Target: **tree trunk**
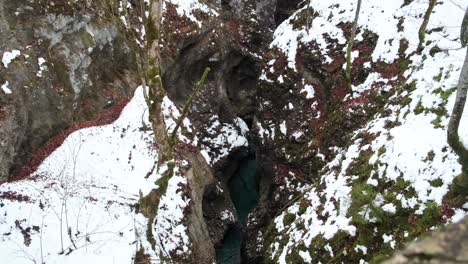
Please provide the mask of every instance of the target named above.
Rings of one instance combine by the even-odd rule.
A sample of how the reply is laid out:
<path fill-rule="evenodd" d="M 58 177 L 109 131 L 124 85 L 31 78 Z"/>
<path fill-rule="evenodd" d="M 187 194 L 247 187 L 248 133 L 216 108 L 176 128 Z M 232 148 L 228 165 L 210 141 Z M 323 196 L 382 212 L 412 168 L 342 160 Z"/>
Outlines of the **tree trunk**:
<path fill-rule="evenodd" d="M 463 114 L 466 101 L 468 86 L 468 51 L 465 57 L 464 64 L 460 76 L 457 88 L 457 92 L 455 104 L 453 109 L 448 128 L 448 141 L 450 145 L 453 149 L 460 157 L 461 162 L 464 167 L 468 167 L 468 150 L 463 144 L 460 140 L 458 132 L 461 119 Z"/>
<path fill-rule="evenodd" d="M 155 140 L 158 147 L 158 165 L 161 165 L 173 158 L 173 149 L 174 147 L 168 135 L 163 113 L 162 108 L 163 97 L 167 96 L 161 80 L 161 70 L 160 66 L 161 59 L 159 42 L 160 44 L 160 31 L 162 15 L 162 0 L 151 0 L 150 5 L 149 16 L 145 26 L 146 26 L 147 39 L 146 43 L 147 57 L 145 61 L 146 76 L 148 89 L 147 98 L 147 102 L 149 110 L 150 120 L 153 128 Z"/>
<path fill-rule="evenodd" d="M 346 60 L 347 60 L 346 69 L 346 75 L 348 82 L 348 86 L 351 88 L 352 83 L 351 78 L 351 72 L 352 68 L 351 55 L 352 47 L 353 47 L 357 29 L 357 25 L 360 13 L 362 2 L 362 0 L 358 0 L 357 2 L 357 6 L 355 16 L 352 27 L 351 35 L 349 40 L 348 42 Z"/>
<path fill-rule="evenodd" d="M 419 30 L 419 34 L 418 32 L 419 38 L 418 51 L 422 51 L 423 47 L 425 43 L 425 37 L 427 26 L 429 22 L 430 17 L 436 4 L 436 0 L 429 0 L 429 5 L 424 16 L 423 22 Z"/>
<path fill-rule="evenodd" d="M 462 118 L 466 102 L 468 86 L 468 46 L 467 51 L 462 69 L 458 83 L 457 89 L 456 100 L 449 123 L 448 128 L 448 143 L 457 154 L 459 156 L 464 172 L 468 171 L 468 150 L 460 140 L 458 132 L 461 119 Z M 467 8 L 464 19 L 462 23 L 460 35 L 460 39 L 463 47 L 467 46 L 468 42 L 468 8 Z"/>

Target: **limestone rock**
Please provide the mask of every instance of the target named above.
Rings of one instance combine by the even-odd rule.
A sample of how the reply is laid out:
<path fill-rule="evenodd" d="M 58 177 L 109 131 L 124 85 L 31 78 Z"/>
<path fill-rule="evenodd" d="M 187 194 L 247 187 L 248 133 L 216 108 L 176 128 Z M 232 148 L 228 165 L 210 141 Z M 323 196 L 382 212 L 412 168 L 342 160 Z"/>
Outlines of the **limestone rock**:
<path fill-rule="evenodd" d="M 395 254 L 393 258 L 385 262 L 385 264 L 396 264 L 411 263 L 415 264 L 430 263 L 436 264 L 449 263 L 468 263 L 468 218 L 466 218 L 460 222 L 435 232 L 428 237 L 418 241 L 416 241 L 407 246 L 407 248 Z"/>

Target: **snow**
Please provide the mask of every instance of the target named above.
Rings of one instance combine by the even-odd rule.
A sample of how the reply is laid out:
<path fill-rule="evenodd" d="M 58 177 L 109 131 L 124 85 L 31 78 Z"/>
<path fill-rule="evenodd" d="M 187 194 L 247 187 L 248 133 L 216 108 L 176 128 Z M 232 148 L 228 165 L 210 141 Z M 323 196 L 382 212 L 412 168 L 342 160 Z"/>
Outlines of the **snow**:
<path fill-rule="evenodd" d="M 201 22 L 197 19 L 195 15 L 196 11 L 198 11 L 215 16 L 219 16 L 218 12 L 217 12 L 198 0 L 168 0 L 167 2 L 172 4 L 176 6 L 176 9 L 179 16 L 185 16 L 200 27 L 202 26 Z M 164 10 L 166 10 L 167 6 L 166 2 L 164 2 Z"/>
<path fill-rule="evenodd" d="M 47 67 L 43 65 L 47 62 L 46 61 L 43 57 L 39 57 L 38 60 L 39 71 L 37 72 L 36 76 L 38 77 L 42 77 L 42 74 L 43 72 L 46 68 Z"/>
<path fill-rule="evenodd" d="M 2 62 L 5 68 L 8 68 L 8 65 L 15 59 L 22 54 L 21 53 L 19 50 L 13 50 L 10 52 L 5 52 L 3 55 Z"/>
<path fill-rule="evenodd" d="M 176 170 L 173 177 L 169 180 L 166 192 L 161 198 L 155 221 L 153 232 L 155 235 L 158 247 L 164 252 L 171 252 L 175 251 L 177 254 L 190 253 L 190 242 L 187 233 L 187 228 L 184 224 L 184 217 L 185 219 L 184 211 L 189 205 L 190 199 L 183 195 L 184 190 L 183 189 L 187 184 L 187 179 L 179 175 L 177 170 Z"/>
<path fill-rule="evenodd" d="M 389 243 L 392 248 L 395 248 L 395 243 L 396 243 L 394 239 L 393 235 L 391 235 L 383 234 L 382 239 L 383 237 L 383 242 L 385 243 Z"/>
<path fill-rule="evenodd" d="M 452 217 L 450 222 L 453 223 L 457 223 L 464 219 L 464 218 L 467 214 L 467 212 L 465 210 L 461 209 L 455 209 L 455 213 Z"/>
<path fill-rule="evenodd" d="M 1 87 L 4 93 L 7 94 L 11 94 L 12 92 L 9 88 L 9 83 L 7 80 Z"/>
<path fill-rule="evenodd" d="M 443 198 L 447 193 L 453 180 L 462 171 L 457 156 L 447 144 L 446 133 L 449 116 L 455 100 L 455 92 L 444 99 L 439 91 L 446 92 L 456 87 L 466 50 L 460 48 L 458 37 L 464 11 L 448 1 L 438 4 L 431 17 L 426 38 L 429 43 L 419 55 L 413 53 L 419 44 L 418 33 L 428 1 L 415 1 L 403 7 L 403 0 L 389 1 L 378 1 L 364 0 L 359 25 L 379 35 L 377 45 L 372 55 L 372 62 L 382 61 L 392 64 L 398 57 L 399 41 L 405 39 L 410 43 L 405 55 L 411 54 L 411 65 L 405 74 L 408 78 L 407 84 L 414 82 L 416 88 L 392 96 L 385 107 L 388 114 L 378 115 L 363 128 L 354 132 L 350 146 L 334 149 L 335 156 L 320 173 L 320 187 L 306 186 L 299 190 L 309 205 L 301 216 L 295 213 L 300 202 L 295 202 L 273 221 L 280 238 L 288 241 L 283 245 L 271 245 L 272 257 L 285 264 L 288 253 L 304 244 L 308 248 L 317 235 L 328 241 L 339 231 L 346 231 L 352 236 L 357 232 L 348 214 L 351 202 L 351 191 L 355 180 L 359 179 L 378 189 L 382 188 L 381 184 L 401 180 L 409 185 L 404 191 L 415 190 L 414 196 L 407 197 L 402 193 L 395 193 L 396 199 L 388 202 L 380 192 L 375 199 L 374 204 L 390 214 L 398 214 L 401 208 L 414 210 L 414 214 L 423 214 L 429 202 L 441 206 Z M 311 5 L 318 14 L 310 31 L 303 27 L 297 27 L 297 17 L 305 10 L 300 10 L 279 26 L 275 32 L 271 47 L 280 49 L 288 59 L 288 67 L 295 70 L 297 49 L 303 44 L 316 43 L 327 64 L 333 60 L 327 56 L 331 44 L 322 35 L 326 32 L 334 42 L 345 43 L 342 31 L 337 25 L 341 22 L 351 22 L 354 16 L 355 1 L 337 0 L 332 3 L 325 1 L 312 1 Z M 393 93 L 390 81 L 378 73 L 371 72 L 363 83 L 352 87 L 354 97 L 360 97 L 376 83 L 383 83 L 382 91 L 389 91 Z M 369 177 L 363 179 L 361 175 L 349 175 L 348 168 L 364 153 L 372 153 L 369 164 L 375 168 Z M 468 109 L 465 109 L 459 131 L 462 140 L 468 147 Z M 274 128 L 258 123 L 260 136 L 269 137 L 274 133 Z M 282 224 L 284 216 L 288 213 L 296 214 L 294 223 L 287 227 Z M 393 249 L 397 246 L 394 236 L 389 233 L 382 237 Z M 315 96 L 313 87 L 306 86 L 300 91 L 309 99 Z M 465 209 L 455 209 L 456 214 L 451 221 L 457 222 L 467 214 Z M 364 145 L 362 135 L 367 133 L 376 137 Z M 377 221 L 364 210 L 359 213 L 370 222 Z M 431 56 L 430 49 L 437 47 L 444 51 Z M 404 28 L 403 32 L 398 32 L 400 17 Z M 425 109 L 422 113 L 415 111 L 420 105 Z M 299 227 L 296 223 L 308 223 L 305 228 Z M 441 32 L 429 32 L 436 28 L 442 28 Z M 437 110 L 448 113 L 437 116 Z M 442 73 L 440 80 L 433 79 Z M 357 39 L 363 39 L 362 34 L 358 34 Z M 404 98 L 410 104 L 402 104 Z M 327 214 L 326 218 L 319 217 Z"/>
<path fill-rule="evenodd" d="M 228 156 L 232 151 L 241 147 L 247 147 L 248 143 L 247 134 L 249 129 L 246 123 L 240 118 L 235 118 L 234 124 L 225 123 L 221 123 L 218 116 L 214 115 L 210 120 L 210 125 L 207 129 L 208 136 L 210 137 L 203 142 L 201 153 L 208 163 L 212 165 L 223 158 Z"/>
<path fill-rule="evenodd" d="M 309 253 L 310 252 L 304 251 L 299 251 L 299 256 L 303 259 L 305 263 L 312 263 L 312 259 Z"/>
<path fill-rule="evenodd" d="M 396 208 L 394 204 L 390 203 L 386 204 L 381 208 L 385 211 L 393 214 L 396 213 Z"/>
<path fill-rule="evenodd" d="M 391 64 L 398 56 L 399 43 L 403 38 L 408 41 L 409 47 L 404 53 L 409 54 L 414 52 L 419 44 L 418 33 L 427 5 L 427 1 L 415 1 L 403 7 L 404 0 L 383 1 L 363 0 L 359 21 L 359 27 L 375 32 L 379 37 L 373 57 L 374 62 L 381 60 Z M 329 63 L 333 60 L 328 56 L 329 44 L 323 36 L 326 34 L 338 43 L 344 45 L 346 41 L 343 32 L 337 25 L 341 22 L 353 23 L 355 13 L 356 1 L 342 0 L 334 0 L 332 3 L 328 1 L 312 1 L 311 5 L 314 11 L 320 15 L 314 18 L 312 27 L 308 30 L 304 27 L 296 28 L 292 22 L 306 10 L 306 6 L 296 12 L 279 26 L 274 33 L 274 39 L 270 46 L 282 50 L 287 57 L 289 67 L 296 70 L 295 62 L 298 46 L 315 40 L 325 57 L 325 61 Z M 443 5 L 438 5 L 435 12 L 431 17 L 429 29 L 444 26 L 453 30 L 458 28 L 460 16 L 464 12 L 450 2 Z M 398 24 L 401 17 L 403 20 L 404 32 L 398 32 Z M 356 36 L 357 40 L 362 39 L 362 32 Z M 452 16 L 445 15 L 452 13 L 457 14 Z M 354 53 L 353 58 L 358 54 Z"/>
<path fill-rule="evenodd" d="M 355 248 L 355 249 L 356 252 L 361 251 L 365 256 L 367 253 L 368 248 L 365 246 L 361 245 L 357 245 Z"/>
<path fill-rule="evenodd" d="M 159 176 L 155 174 L 145 178 L 157 158 L 151 135 L 139 129 L 144 125 L 148 125 L 146 107 L 140 87 L 131 101 L 125 108 L 117 121 L 109 125 L 78 130 L 70 135 L 61 146 L 50 155 L 30 178 L 15 182 L 0 185 L 0 194 L 12 193 L 29 197 L 29 201 L 20 201 L 13 199 L 1 199 L 0 214 L 0 257 L 4 263 L 44 262 L 49 263 L 128 263 L 134 257 L 137 247 L 151 248 L 146 239 L 147 218 L 140 214 L 136 214 L 133 205 L 138 201 L 140 193 L 145 196 L 150 190 Z M 30 240 L 26 234 L 20 230 L 29 230 Z"/>
<path fill-rule="evenodd" d="M 300 93 L 304 93 L 305 91 L 306 95 L 306 99 L 311 99 L 315 97 L 315 90 L 313 86 L 311 85 L 306 84 L 302 90 L 301 89 Z"/>

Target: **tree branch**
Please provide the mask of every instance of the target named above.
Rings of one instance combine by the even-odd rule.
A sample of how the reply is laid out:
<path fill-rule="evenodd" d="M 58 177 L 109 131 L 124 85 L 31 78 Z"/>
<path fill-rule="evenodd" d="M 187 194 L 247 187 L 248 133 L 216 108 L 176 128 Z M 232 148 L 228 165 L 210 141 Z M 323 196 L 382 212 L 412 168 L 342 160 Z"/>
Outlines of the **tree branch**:
<path fill-rule="evenodd" d="M 346 66 L 346 76 L 348 81 L 348 85 L 351 89 L 351 82 L 352 84 L 351 77 L 352 66 L 351 59 L 351 55 L 352 47 L 353 47 L 357 29 L 357 25 L 360 13 L 362 2 L 362 0 L 358 0 L 357 5 L 355 16 L 352 27 L 351 35 L 349 40 L 348 42 L 346 58 L 347 63 Z"/>
<path fill-rule="evenodd" d="M 197 83 L 195 89 L 185 103 L 184 107 L 180 116 L 177 121 L 176 125 L 173 131 L 172 130 L 171 138 L 172 144 L 174 144 L 175 145 L 177 133 L 178 130 L 182 124 L 184 119 L 186 116 L 188 112 L 189 107 L 191 106 L 194 98 L 199 91 L 200 91 L 204 84 L 207 76 L 211 69 L 207 67 L 204 72 L 201 78 Z"/>

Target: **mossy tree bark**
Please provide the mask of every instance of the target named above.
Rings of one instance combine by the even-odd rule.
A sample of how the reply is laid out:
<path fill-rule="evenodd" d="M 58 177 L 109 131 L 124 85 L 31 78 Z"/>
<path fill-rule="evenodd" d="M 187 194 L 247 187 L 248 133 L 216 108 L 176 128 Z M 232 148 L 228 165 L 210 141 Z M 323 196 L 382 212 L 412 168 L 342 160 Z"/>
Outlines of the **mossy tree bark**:
<path fill-rule="evenodd" d="M 162 164 L 173 159 L 173 145 L 167 133 L 167 128 L 164 119 L 162 108 L 163 99 L 166 95 L 166 92 L 163 86 L 161 74 L 161 66 L 160 33 L 162 17 L 162 0 L 151 0 L 149 8 L 149 15 L 145 23 L 145 27 L 147 35 L 146 38 L 144 59 L 142 60 L 145 76 L 145 83 L 148 88 L 146 92 L 145 97 L 148 107 L 150 121 L 153 128 L 155 140 L 158 147 L 158 164 Z"/>
<path fill-rule="evenodd" d="M 207 77 L 207 76 L 211 69 L 208 67 L 206 68 L 205 68 L 204 72 L 199 82 L 197 82 L 195 89 L 185 103 L 184 107 L 180 116 L 177 121 L 176 126 L 172 132 L 171 134 L 171 138 L 172 144 L 176 144 L 177 136 L 177 132 L 180 127 L 181 127 L 182 123 L 188 112 L 189 107 L 192 105 L 193 100 L 195 97 L 199 92 L 203 86 Z"/>
<path fill-rule="evenodd" d="M 351 77 L 352 79 L 351 73 L 352 69 L 352 65 L 351 58 L 352 48 L 354 44 L 354 40 L 356 35 L 358 21 L 362 4 L 362 0 L 358 0 L 357 2 L 357 6 L 355 16 L 352 27 L 350 39 L 348 41 L 347 46 L 346 63 L 347 61 L 346 68 L 346 77 L 348 81 L 348 85 L 350 89 L 351 88 L 352 82 Z"/>
<path fill-rule="evenodd" d="M 418 51 L 421 51 L 425 43 L 424 44 L 425 40 L 426 30 L 432 13 L 436 4 L 437 0 L 429 0 L 429 4 L 428 9 L 427 9 L 423 19 L 423 22 L 419 30 L 419 38 Z"/>
<path fill-rule="evenodd" d="M 462 69 L 458 83 L 455 103 L 449 123 L 447 137 L 448 135 L 448 143 L 457 154 L 459 156 L 461 165 L 462 165 L 463 169 L 462 177 L 467 178 L 468 176 L 468 150 L 460 139 L 458 132 L 461 119 L 462 118 L 466 102 L 468 87 L 468 47 L 467 47 L 467 51 Z M 460 38 L 462 43 L 462 47 L 468 46 L 468 12 L 468 8 L 467 8 L 464 19 L 462 25 Z"/>

